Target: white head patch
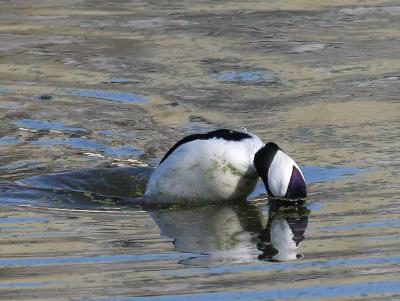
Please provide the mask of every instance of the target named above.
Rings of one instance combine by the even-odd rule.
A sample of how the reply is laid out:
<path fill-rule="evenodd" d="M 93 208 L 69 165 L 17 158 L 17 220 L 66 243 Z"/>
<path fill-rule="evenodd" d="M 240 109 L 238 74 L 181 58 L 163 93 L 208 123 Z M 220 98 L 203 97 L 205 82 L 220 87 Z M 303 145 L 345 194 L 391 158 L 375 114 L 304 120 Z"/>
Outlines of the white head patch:
<path fill-rule="evenodd" d="M 268 171 L 268 185 L 270 190 L 274 196 L 280 197 L 284 197 L 287 191 L 290 181 L 294 165 L 301 173 L 300 169 L 293 159 L 280 150 L 278 150 L 272 161 Z"/>

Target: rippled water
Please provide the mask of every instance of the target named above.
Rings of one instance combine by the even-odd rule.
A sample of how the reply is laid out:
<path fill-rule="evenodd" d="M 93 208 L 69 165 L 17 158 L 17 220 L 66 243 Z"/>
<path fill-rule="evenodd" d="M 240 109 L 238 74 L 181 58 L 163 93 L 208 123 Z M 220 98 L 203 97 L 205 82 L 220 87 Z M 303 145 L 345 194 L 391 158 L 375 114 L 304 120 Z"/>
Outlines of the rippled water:
<path fill-rule="evenodd" d="M 399 7 L 396 1 L 374 0 L 360 1 L 344 0 L 331 2 L 311 0 L 289 1 L 145 1 L 34 1 L 28 5 L 25 1 L 0 1 L 0 300 L 315 300 L 400 300 L 399 135 L 400 131 L 399 72 Z M 305 204 L 283 204 L 266 198 L 261 184 L 249 198 L 250 202 L 193 208 L 142 208 L 140 202 L 146 180 L 165 152 L 180 138 L 189 134 L 222 127 L 239 128 L 243 125 L 266 141 L 276 141 L 303 167 L 311 196 Z"/>

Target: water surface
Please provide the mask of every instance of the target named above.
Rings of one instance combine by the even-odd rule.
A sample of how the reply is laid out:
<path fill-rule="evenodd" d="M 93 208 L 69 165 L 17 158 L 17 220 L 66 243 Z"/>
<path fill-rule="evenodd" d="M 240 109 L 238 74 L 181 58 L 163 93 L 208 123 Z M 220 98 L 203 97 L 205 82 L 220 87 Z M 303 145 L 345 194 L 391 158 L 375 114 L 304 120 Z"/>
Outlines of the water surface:
<path fill-rule="evenodd" d="M 393 0 L 296 1 L 215 1 L 121 2 L 62 0 L 56 2 L 34 1 L 28 5 L 23 1 L 1 2 L 0 20 L 0 300 L 214 300 L 399 300 L 399 291 L 399 149 L 400 117 L 399 86 L 399 5 Z M 310 196 L 306 204 L 280 206 L 266 199 L 262 185 L 250 196 L 251 202 L 194 208 L 145 209 L 136 201 L 143 193 L 145 182 L 157 162 L 175 142 L 186 135 L 223 127 L 239 130 L 243 125 L 266 141 L 275 141 L 301 165 L 307 179 Z"/>

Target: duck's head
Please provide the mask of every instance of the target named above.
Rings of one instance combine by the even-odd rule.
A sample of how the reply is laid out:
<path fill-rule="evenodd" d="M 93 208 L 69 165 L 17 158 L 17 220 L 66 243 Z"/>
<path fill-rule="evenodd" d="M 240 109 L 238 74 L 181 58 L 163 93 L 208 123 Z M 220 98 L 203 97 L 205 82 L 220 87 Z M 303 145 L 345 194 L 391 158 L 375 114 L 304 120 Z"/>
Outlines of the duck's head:
<path fill-rule="evenodd" d="M 272 142 L 266 144 L 257 152 L 254 158 L 254 165 L 259 175 L 262 179 L 265 185 L 267 191 L 270 196 L 287 198 L 288 199 L 298 199 L 305 198 L 307 195 L 305 180 L 303 175 L 299 167 L 294 160 L 285 153 L 279 146 Z"/>

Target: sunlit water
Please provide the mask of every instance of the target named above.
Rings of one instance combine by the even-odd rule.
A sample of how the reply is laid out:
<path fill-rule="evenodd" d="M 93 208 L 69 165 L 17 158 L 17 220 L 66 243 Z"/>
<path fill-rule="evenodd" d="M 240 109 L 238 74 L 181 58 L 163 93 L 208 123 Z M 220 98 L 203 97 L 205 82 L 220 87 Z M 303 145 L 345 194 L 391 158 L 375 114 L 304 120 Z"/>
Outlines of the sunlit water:
<path fill-rule="evenodd" d="M 327 2 L 323 1 L 193 1 L 143 2 L 61 1 L 11 1 L 0 4 L 0 300 L 330 300 L 400 300 L 400 216 L 399 201 L 400 65 L 399 24 L 400 8 L 396 2 L 381 0 Z M 247 200 L 234 204 L 188 208 L 147 208 L 142 206 L 141 198 L 148 177 L 163 155 L 177 140 L 186 135 L 222 127 L 239 129 L 243 125 L 266 141 L 275 141 L 302 165 L 310 194 L 306 203 L 288 204 L 266 199 L 262 182 Z"/>

